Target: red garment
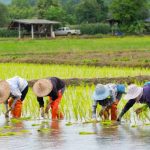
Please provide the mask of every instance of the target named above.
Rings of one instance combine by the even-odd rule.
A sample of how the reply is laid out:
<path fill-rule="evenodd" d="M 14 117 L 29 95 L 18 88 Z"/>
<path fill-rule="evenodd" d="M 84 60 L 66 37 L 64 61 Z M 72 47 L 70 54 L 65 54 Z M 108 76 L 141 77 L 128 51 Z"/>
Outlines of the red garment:
<path fill-rule="evenodd" d="M 15 118 L 20 118 L 21 117 L 22 107 L 22 101 L 21 100 L 17 100 L 17 101 L 13 110 L 11 110 L 12 117 Z M 10 108 L 13 102 L 12 98 L 11 100 L 8 101 L 9 106 Z"/>
<path fill-rule="evenodd" d="M 104 110 L 102 115 L 103 115 L 105 120 L 108 120 L 110 115 L 111 115 L 111 120 L 112 120 L 116 121 L 117 119 L 117 110 L 118 100 L 114 101 L 116 102 L 113 102 L 111 106 L 109 106 Z"/>
<path fill-rule="evenodd" d="M 59 106 L 59 105 L 61 101 L 62 97 L 62 94 L 59 90 L 58 94 L 58 98 L 54 101 L 51 100 L 51 97 L 49 97 L 49 100 L 53 102 L 50 104 L 52 115 L 52 120 L 57 119 L 63 119 L 64 117 L 63 113 L 61 111 L 60 113 Z"/>
<path fill-rule="evenodd" d="M 118 102 L 117 99 L 114 103 L 113 101 L 113 105 L 112 103 L 110 110 L 111 108 L 111 120 L 112 120 L 116 121 L 117 119 L 117 108 Z"/>

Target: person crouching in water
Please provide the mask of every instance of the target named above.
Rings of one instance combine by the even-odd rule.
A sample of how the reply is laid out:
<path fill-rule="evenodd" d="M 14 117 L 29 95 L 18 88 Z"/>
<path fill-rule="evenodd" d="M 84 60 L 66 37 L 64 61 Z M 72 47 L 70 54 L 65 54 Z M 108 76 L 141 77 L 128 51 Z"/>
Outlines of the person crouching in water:
<path fill-rule="evenodd" d="M 140 103 L 145 104 L 145 105 L 135 110 L 136 113 L 138 114 L 147 109 L 148 108 L 150 108 L 150 84 L 146 84 L 142 87 L 138 87 L 137 85 L 133 84 L 132 84 L 128 86 L 128 90 L 126 95 L 125 95 L 124 99 L 128 100 L 128 101 L 122 110 L 119 116 L 118 117 L 117 121 L 121 121 L 121 119 L 126 112 L 136 103 Z"/>
<path fill-rule="evenodd" d="M 37 101 L 39 102 L 39 104 L 41 112 L 41 117 L 44 117 L 45 112 L 47 114 L 49 109 L 51 108 L 52 118 L 52 120 L 59 119 L 63 119 L 64 117 L 62 112 L 60 112 L 59 107 L 59 105 L 61 101 L 65 88 L 65 82 L 60 79 L 56 77 L 52 77 L 48 79 L 41 79 L 36 82 L 35 83 L 33 86 L 33 91 L 37 97 Z M 48 96 L 49 100 L 49 102 L 46 108 L 44 112 L 44 102 L 43 97 L 46 97 L 44 96 Z"/>
<path fill-rule="evenodd" d="M 122 84 L 109 84 L 105 85 L 99 84 L 96 87 L 96 88 L 93 94 L 93 98 L 94 102 L 93 103 L 92 118 L 96 119 L 96 109 L 98 104 L 100 104 L 102 106 L 102 110 L 100 111 L 100 115 L 104 120 L 108 120 L 110 115 L 111 114 L 111 120 L 117 120 L 117 107 L 118 103 L 122 96 L 125 92 L 125 86 Z M 111 113 L 110 112 L 111 110 Z"/>
<path fill-rule="evenodd" d="M 9 113 L 11 110 L 11 114 L 13 118 L 19 118 L 21 117 L 22 109 L 22 103 L 25 98 L 28 91 L 28 82 L 24 79 L 20 77 L 16 76 L 15 77 L 8 79 L 5 81 L 4 80 L 0 81 L 1 92 L 3 92 L 4 93 L 0 93 L 0 100 L 2 100 L 1 102 L 5 103 L 7 112 L 6 111 L 5 117 L 9 117 Z M 6 92 L 7 97 L 3 98 L 2 95 L 3 97 Z"/>

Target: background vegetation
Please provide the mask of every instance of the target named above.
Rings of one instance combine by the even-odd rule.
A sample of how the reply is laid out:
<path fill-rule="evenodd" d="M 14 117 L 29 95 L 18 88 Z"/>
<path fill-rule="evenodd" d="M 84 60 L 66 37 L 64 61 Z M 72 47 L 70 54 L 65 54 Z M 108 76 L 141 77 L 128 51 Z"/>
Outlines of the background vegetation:
<path fill-rule="evenodd" d="M 108 19 L 112 19 L 116 20 L 119 24 L 117 25 L 116 32 L 132 33 L 136 34 L 140 34 L 144 33 L 148 30 L 145 26 L 145 19 L 150 17 L 150 0 L 121 0 L 123 1 L 117 0 L 20 0 L 0 0 L 0 27 L 6 27 L 12 19 L 40 18 L 44 19 L 55 20 L 62 22 L 62 25 L 79 25 L 78 27 L 82 30 L 83 34 L 96 34 L 101 33 L 106 34 L 111 29 L 108 29 Z M 103 23 L 103 27 L 102 25 L 98 27 L 98 23 Z M 105 29 L 107 31 L 101 31 L 101 27 Z M 86 23 L 86 30 L 83 28 Z M 92 25 L 96 23 L 96 26 Z M 90 30 L 88 33 L 87 29 Z M 92 29 L 95 31 L 91 31 Z"/>

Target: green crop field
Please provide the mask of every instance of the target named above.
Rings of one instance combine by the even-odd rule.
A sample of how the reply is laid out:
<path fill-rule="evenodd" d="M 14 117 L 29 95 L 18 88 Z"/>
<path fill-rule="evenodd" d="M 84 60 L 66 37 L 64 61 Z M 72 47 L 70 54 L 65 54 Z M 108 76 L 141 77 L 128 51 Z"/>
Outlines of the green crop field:
<path fill-rule="evenodd" d="M 137 37 L 131 36 L 133 37 L 117 37 L 103 38 L 95 39 L 65 38 L 47 39 L 36 40 L 24 39 L 19 40 L 15 39 L 0 39 L 0 62 L 13 62 L 26 63 L 59 64 L 82 65 L 105 66 L 111 66 L 142 67 L 150 67 L 150 36 Z"/>
<path fill-rule="evenodd" d="M 5 79 L 10 78 L 16 75 L 20 76 L 28 80 L 43 78 L 47 77 L 56 76 L 62 78 L 74 78 L 72 77 L 81 78 L 90 78 L 111 77 L 129 76 L 144 75 L 149 75 L 150 71 L 148 68 L 128 68 L 102 67 L 98 67 L 80 66 L 58 65 L 43 65 L 39 64 L 7 63 L 1 63 L 0 65 L 1 79 Z M 82 85 L 77 87 L 71 86 L 67 87 L 61 104 L 61 108 L 66 117 L 66 119 L 70 121 L 71 119 L 86 121 L 90 119 L 91 117 L 91 113 L 92 101 L 91 97 L 95 87 L 94 84 L 91 86 L 86 85 Z M 28 116 L 28 115 L 32 116 L 36 118 L 39 116 L 39 110 L 35 95 L 33 94 L 32 90 L 30 90 L 24 103 L 23 112 L 23 116 Z M 122 100 L 119 105 L 119 111 L 125 105 L 126 101 Z M 130 120 L 130 111 L 124 118 L 128 120 Z M 149 112 L 146 112 L 146 113 L 142 115 L 142 120 L 146 119 L 144 116 Z M 5 111 L 2 105 L 1 108 L 1 114 Z M 131 111 L 134 112 L 132 111 L 140 105 L 135 105 L 134 109 Z M 45 98 L 45 102 L 49 99 Z M 99 106 L 98 110 L 99 112 L 100 108 Z"/>
<path fill-rule="evenodd" d="M 12 39 L 0 39 L 0 78 L 5 79 L 10 78 L 14 76 L 20 76 L 28 80 L 30 80 L 48 77 L 55 76 L 65 79 L 72 78 L 101 78 L 124 77 L 129 77 L 144 75 L 148 75 L 149 77 L 150 71 L 149 67 L 150 63 L 150 37 L 146 36 L 144 37 L 132 37 L 112 38 L 90 39 L 77 39 L 59 38 L 52 40 L 34 40 L 24 39 L 20 40 Z M 73 86 L 67 87 L 61 104 L 61 108 L 64 113 L 68 121 L 72 119 L 86 121 L 91 118 L 91 112 L 92 102 L 91 95 L 95 88 L 94 84 L 92 86 L 86 85 L 82 85 L 77 87 Z M 38 104 L 34 95 L 31 88 L 24 103 L 23 112 L 23 116 L 30 115 L 34 117 L 38 117 L 39 113 Z M 138 106 L 137 104 L 133 109 L 124 116 L 124 119 L 130 120 L 130 116 L 133 112 Z M 126 101 L 122 100 L 119 105 L 119 112 L 124 105 L 125 105 Z M 141 115 L 143 122 L 146 118 L 146 114 L 150 112 L 148 111 Z M 2 106 L 1 113 L 5 112 L 2 105 Z M 138 81 L 134 81 L 138 83 L 139 85 Z M 100 107 L 97 109 L 100 110 Z M 137 119 L 135 115 L 134 117 Z"/>
<path fill-rule="evenodd" d="M 150 75 L 150 69 L 148 68 L 130 68 L 124 67 L 126 68 L 114 67 L 96 67 L 84 66 L 80 66 L 60 65 L 50 65 L 34 64 L 14 63 L 0 63 L 1 80 L 2 79 L 10 78 L 17 75 L 22 77 L 28 80 L 30 80 L 55 76 L 66 79 L 67 78 L 104 78 L 110 77 L 108 78 L 115 77 L 125 77 L 130 76 L 130 77 L 134 76 L 145 75 Z"/>
<path fill-rule="evenodd" d="M 78 39 L 72 38 L 74 39 L 63 38 L 59 38 L 52 40 L 34 40 L 24 39 L 20 40 L 14 39 L 6 39 L 1 38 L 0 41 L 0 53 L 43 53 L 56 52 L 60 51 L 59 52 L 65 51 L 63 52 L 70 51 L 110 51 L 116 51 L 125 50 L 129 51 L 136 50 L 150 50 L 150 36 L 136 37 L 132 36 L 134 37 L 128 37 L 118 38 L 120 37 L 113 38 L 115 37 L 110 38 L 90 39 Z"/>

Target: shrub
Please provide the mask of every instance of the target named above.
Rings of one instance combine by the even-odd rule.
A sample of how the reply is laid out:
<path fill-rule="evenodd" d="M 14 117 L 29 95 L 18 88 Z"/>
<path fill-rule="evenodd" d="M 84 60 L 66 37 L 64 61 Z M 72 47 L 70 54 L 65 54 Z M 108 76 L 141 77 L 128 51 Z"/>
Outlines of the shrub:
<path fill-rule="evenodd" d="M 83 24 L 75 26 L 76 28 L 80 29 L 82 35 L 83 34 L 91 35 L 100 34 L 106 34 L 111 33 L 111 28 L 109 24 L 103 23 L 97 23 L 93 24 Z"/>
<path fill-rule="evenodd" d="M 4 29 L 5 28 L 0 28 L 0 37 L 17 37 L 18 35 L 18 31 L 14 30 Z"/>

